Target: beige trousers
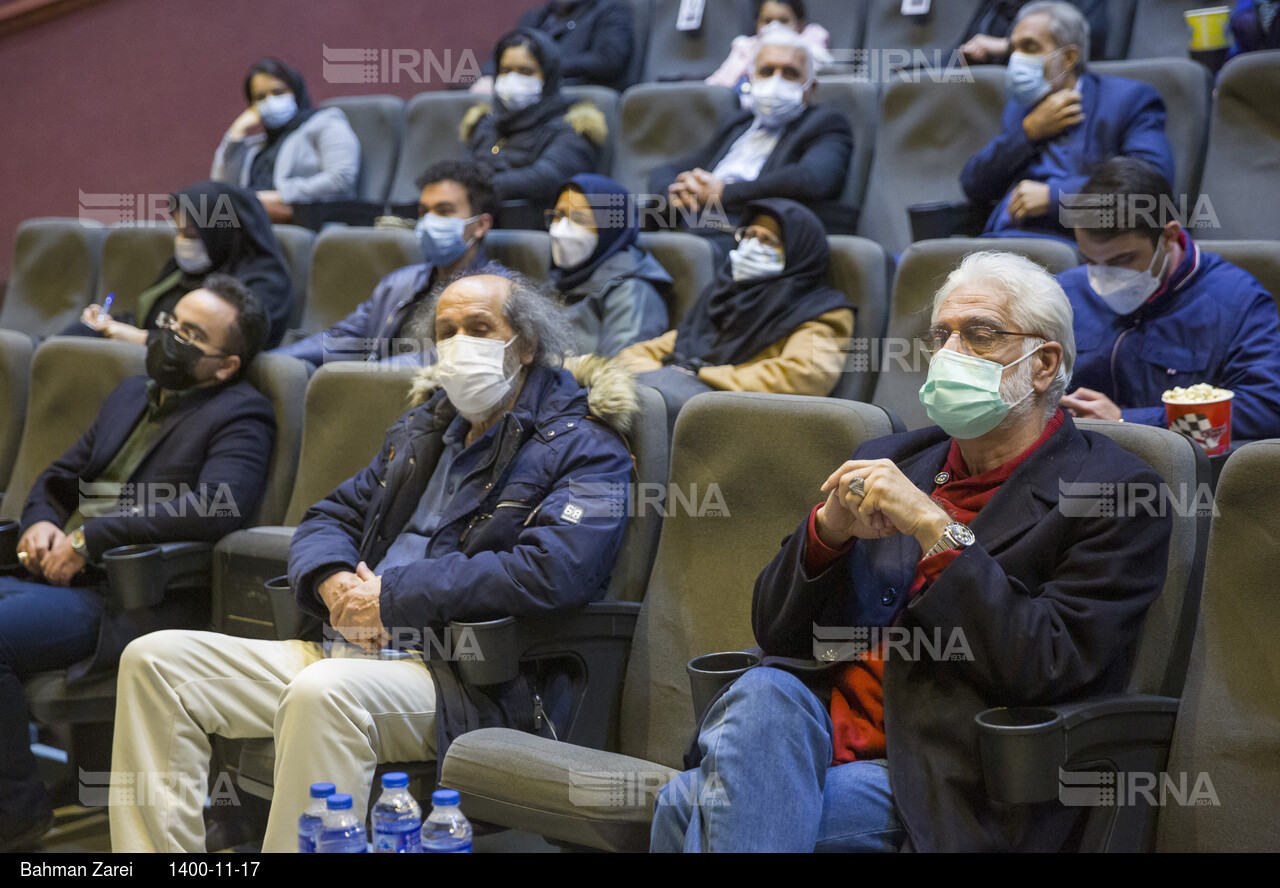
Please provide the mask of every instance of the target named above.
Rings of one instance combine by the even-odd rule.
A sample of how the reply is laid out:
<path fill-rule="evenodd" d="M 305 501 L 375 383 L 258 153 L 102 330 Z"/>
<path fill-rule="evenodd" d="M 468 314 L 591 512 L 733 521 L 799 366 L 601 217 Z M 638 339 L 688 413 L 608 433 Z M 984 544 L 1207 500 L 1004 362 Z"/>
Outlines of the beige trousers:
<path fill-rule="evenodd" d="M 378 762 L 431 760 L 435 752 L 435 692 L 431 676 L 420 659 L 386 660 L 336 655 L 326 658 L 320 643 L 244 639 L 217 633 L 174 630 L 145 635 L 130 644 L 120 660 L 109 810 L 112 850 L 126 852 L 204 852 L 203 808 L 207 793 L 212 733 L 231 739 L 275 738 L 274 793 L 263 851 L 296 851 L 298 818 L 308 804 L 310 784 L 325 781 L 352 795 L 354 812 L 363 818 Z M 212 787 L 215 802 L 241 792 L 222 774 Z"/>

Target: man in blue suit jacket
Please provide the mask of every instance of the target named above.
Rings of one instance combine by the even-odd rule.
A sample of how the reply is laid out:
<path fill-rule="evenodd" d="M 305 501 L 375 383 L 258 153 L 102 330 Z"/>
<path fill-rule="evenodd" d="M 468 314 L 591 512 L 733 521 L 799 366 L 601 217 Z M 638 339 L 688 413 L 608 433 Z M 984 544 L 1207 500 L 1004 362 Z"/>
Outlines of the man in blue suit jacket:
<path fill-rule="evenodd" d="M 265 339 L 269 319 L 258 300 L 231 276 L 211 274 L 200 289 L 186 295 L 149 335 L 146 376 L 126 379 L 106 398 L 91 428 L 36 480 L 21 516 L 17 557 L 26 575 L 0 577 L 0 821 L 0 841 L 7 850 L 31 842 L 46 830 L 53 815 L 30 749 L 22 679 L 36 672 L 71 667 L 70 680 L 112 668 L 127 641 L 152 629 L 208 624 L 209 600 L 167 600 L 149 611 L 115 611 L 104 603 L 102 554 L 128 544 L 215 540 L 241 527 L 257 507 L 276 429 L 271 403 L 241 377 Z"/>
<path fill-rule="evenodd" d="M 1086 72 L 1090 27 L 1079 10 L 1066 2 L 1037 2 L 1023 8 L 1010 38 L 1013 50 L 1008 69 L 1010 100 L 1003 113 L 1002 132 L 969 160 L 961 174 L 961 184 L 971 203 L 996 205 L 984 232 L 984 236 L 1023 236 L 1029 234 L 1072 240 L 1072 233 L 1058 219 L 1061 196 L 1081 191 L 1094 165 L 1116 156 L 1136 157 L 1155 165 L 1170 182 L 1175 178 L 1173 151 L 1165 134 L 1166 110 L 1158 93 L 1148 84 Z"/>
<path fill-rule="evenodd" d="M 1109 484 L 1159 484 L 1159 475 L 1106 437 L 1077 429 L 1057 403 L 1071 376 L 1074 353 L 1069 302 L 1050 275 L 1027 260 L 1006 253 L 970 255 L 935 296 L 931 337 L 935 354 L 921 396 L 936 427 L 869 441 L 821 485 L 827 500 L 812 510 L 757 579 L 753 601 L 753 632 L 766 657 L 708 708 L 689 770 L 661 791 L 651 832 L 654 850 L 949 850 L 1061 850 L 1082 810 L 1054 803 L 1019 808 L 990 801 L 984 788 L 974 715 L 990 707 L 1053 705 L 1120 691 L 1128 678 L 1130 653 L 1145 614 L 1163 586 L 1172 519 L 1159 513 L 1113 514 L 1062 494 Z"/>

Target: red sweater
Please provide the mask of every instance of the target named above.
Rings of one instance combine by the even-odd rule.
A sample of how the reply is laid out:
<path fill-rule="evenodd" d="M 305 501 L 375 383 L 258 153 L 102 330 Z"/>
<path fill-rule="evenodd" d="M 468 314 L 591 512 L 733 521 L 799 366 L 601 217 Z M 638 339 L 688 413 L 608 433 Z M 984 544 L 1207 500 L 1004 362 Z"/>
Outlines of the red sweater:
<path fill-rule="evenodd" d="M 887 757 L 884 725 L 882 649 L 859 657 L 838 673 L 833 686 L 830 712 L 834 727 L 834 764 Z M 1038 440 L 1012 460 L 979 475 L 970 477 L 957 442 L 953 439 L 943 471 L 949 480 L 936 486 L 931 496 L 957 523 L 970 524 L 1000 486 L 1024 460 L 1062 426 L 1064 413 L 1057 411 Z M 805 569 L 811 576 L 820 573 L 853 548 L 854 538 L 838 549 L 827 547 L 816 535 L 816 516 L 821 504 L 810 513 L 805 554 Z M 939 576 L 961 552 L 953 549 L 919 561 L 914 581 L 907 597 L 908 603 Z"/>

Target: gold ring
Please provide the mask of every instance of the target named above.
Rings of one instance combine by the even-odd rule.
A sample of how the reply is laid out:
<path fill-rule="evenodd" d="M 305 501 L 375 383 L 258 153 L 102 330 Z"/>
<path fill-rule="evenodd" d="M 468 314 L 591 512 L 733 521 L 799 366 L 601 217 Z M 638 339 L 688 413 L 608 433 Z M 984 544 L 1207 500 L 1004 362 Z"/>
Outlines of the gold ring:
<path fill-rule="evenodd" d="M 15 554 L 17 555 L 17 559 L 20 565 L 25 567 L 27 565 L 29 558 L 29 554 L 24 551 L 19 551 Z"/>

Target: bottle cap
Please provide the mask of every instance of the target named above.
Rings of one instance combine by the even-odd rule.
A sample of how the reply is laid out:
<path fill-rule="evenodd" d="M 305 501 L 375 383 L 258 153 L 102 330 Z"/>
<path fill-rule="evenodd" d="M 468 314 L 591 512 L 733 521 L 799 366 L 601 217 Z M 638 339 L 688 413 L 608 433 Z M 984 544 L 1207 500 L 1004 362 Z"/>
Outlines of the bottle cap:
<path fill-rule="evenodd" d="M 336 793 L 328 796 L 326 802 L 328 810 L 348 810 L 352 808 L 352 798 L 350 794 L 340 794 Z"/>
<path fill-rule="evenodd" d="M 310 788 L 310 796 L 313 798 L 324 798 L 333 794 L 337 791 L 334 783 L 321 782 L 312 784 Z"/>
<path fill-rule="evenodd" d="M 460 797 L 458 791 L 447 789 L 433 791 L 432 798 L 433 805 L 445 807 L 458 805 Z"/>
<path fill-rule="evenodd" d="M 404 772 L 390 772 L 383 775 L 382 780 L 382 786 L 385 788 L 403 788 L 408 786 L 408 774 Z"/>

